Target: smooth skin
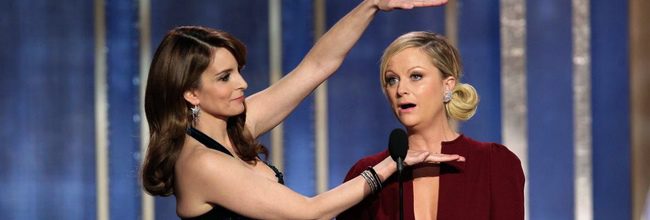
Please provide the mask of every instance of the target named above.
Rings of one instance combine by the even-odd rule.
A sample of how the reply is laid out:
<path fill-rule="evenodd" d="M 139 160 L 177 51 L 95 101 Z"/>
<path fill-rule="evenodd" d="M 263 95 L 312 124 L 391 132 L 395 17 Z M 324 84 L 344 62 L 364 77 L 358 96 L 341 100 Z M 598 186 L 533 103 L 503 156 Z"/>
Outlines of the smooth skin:
<path fill-rule="evenodd" d="M 228 118 L 239 114 L 246 109 L 246 126 L 255 138 L 276 126 L 308 95 L 320 84 L 335 72 L 350 49 L 359 38 L 378 10 L 406 9 L 440 5 L 445 4 L 445 0 L 416 1 L 394 0 L 365 0 L 344 17 L 321 38 L 297 67 L 279 81 L 268 88 L 247 98 L 244 92 L 248 86 L 238 69 L 236 60 L 230 52 L 222 48 L 214 48 L 213 60 L 202 75 L 199 89 L 184 92 L 185 100 L 201 108 L 195 127 L 226 147 L 235 157 L 208 148 L 187 135 L 175 167 L 175 194 L 177 201 L 177 214 L 182 217 L 191 217 L 200 215 L 212 209 L 213 203 L 252 218 L 265 219 L 330 219 L 363 199 L 371 191 L 363 177 L 358 177 L 329 191 L 310 198 L 299 194 L 278 183 L 273 171 L 262 162 L 251 164 L 239 159 L 236 154 L 226 131 L 226 123 Z M 418 151 L 410 150 L 405 161 L 406 165 L 421 163 L 436 163 L 450 161 L 464 161 L 463 157 L 455 155 L 432 154 L 427 151 Z M 374 167 L 382 181 L 396 171 L 396 165 L 390 158 L 386 159 Z"/>
<path fill-rule="evenodd" d="M 432 62 L 429 56 L 418 48 L 408 48 L 397 53 L 389 59 L 385 76 L 386 87 L 384 89 L 394 113 L 402 124 L 407 128 L 409 136 L 409 149 L 430 152 L 441 152 L 441 142 L 455 140 L 460 135 L 450 127 L 444 108 L 443 98 L 445 91 L 452 91 L 457 81 L 452 75 L 444 79 L 439 69 Z M 414 213 L 416 219 L 437 219 L 440 166 L 423 164 L 413 168 L 413 181 Z"/>

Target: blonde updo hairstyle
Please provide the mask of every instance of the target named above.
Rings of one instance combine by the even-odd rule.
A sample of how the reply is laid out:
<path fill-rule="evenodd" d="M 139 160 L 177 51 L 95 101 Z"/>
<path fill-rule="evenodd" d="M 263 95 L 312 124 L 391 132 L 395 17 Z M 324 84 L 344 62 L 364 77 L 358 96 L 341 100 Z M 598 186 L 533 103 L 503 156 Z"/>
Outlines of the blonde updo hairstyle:
<path fill-rule="evenodd" d="M 450 101 L 444 104 L 447 118 L 463 121 L 470 119 L 475 113 L 479 100 L 477 92 L 473 86 L 459 82 L 462 76 L 462 67 L 460 57 L 458 51 L 441 35 L 429 32 L 419 31 L 407 33 L 399 37 L 390 44 L 385 50 L 381 58 L 380 73 L 380 79 L 382 88 L 386 88 L 385 73 L 389 59 L 398 53 L 408 48 L 418 48 L 430 57 L 432 64 L 438 68 L 442 74 L 442 78 L 446 78 L 452 75 L 456 80 L 456 85 L 452 90 L 452 97 Z"/>

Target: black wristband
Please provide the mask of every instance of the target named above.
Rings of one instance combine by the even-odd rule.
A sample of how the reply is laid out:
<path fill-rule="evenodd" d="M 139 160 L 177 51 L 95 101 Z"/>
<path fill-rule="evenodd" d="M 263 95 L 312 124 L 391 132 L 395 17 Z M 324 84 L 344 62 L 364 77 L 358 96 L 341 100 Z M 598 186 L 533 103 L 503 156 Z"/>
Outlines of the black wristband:
<path fill-rule="evenodd" d="M 378 190 L 381 190 L 383 186 L 382 183 L 382 181 L 376 172 L 373 167 L 369 166 L 366 170 L 368 170 L 372 175 L 375 182 L 378 186 Z"/>

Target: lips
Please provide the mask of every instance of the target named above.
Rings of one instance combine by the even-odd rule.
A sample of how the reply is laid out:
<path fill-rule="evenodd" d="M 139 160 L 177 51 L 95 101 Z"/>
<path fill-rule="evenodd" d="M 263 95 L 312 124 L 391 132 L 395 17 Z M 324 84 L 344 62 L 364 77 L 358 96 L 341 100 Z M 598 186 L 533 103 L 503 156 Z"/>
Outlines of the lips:
<path fill-rule="evenodd" d="M 409 103 L 405 102 L 403 103 L 399 103 L 398 106 L 398 111 L 402 113 L 406 113 L 410 112 L 414 110 L 416 106 L 417 105 L 413 103 Z"/>
<path fill-rule="evenodd" d="M 404 110 L 412 108 L 414 108 L 416 105 L 412 103 L 406 103 L 404 104 L 400 104 L 399 107 L 400 109 Z"/>
<path fill-rule="evenodd" d="M 238 97 L 232 100 L 237 101 L 241 101 L 245 100 L 245 96 L 243 95 L 239 97 Z"/>

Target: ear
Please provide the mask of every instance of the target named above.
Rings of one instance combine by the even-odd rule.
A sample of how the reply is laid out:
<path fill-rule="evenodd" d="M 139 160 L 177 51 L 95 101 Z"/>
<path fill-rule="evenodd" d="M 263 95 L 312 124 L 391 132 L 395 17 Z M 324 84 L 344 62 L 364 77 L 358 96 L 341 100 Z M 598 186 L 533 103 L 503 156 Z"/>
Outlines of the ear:
<path fill-rule="evenodd" d="M 183 96 L 186 101 L 193 105 L 197 105 L 201 102 L 200 101 L 197 95 L 195 90 L 188 90 L 184 92 Z"/>
<path fill-rule="evenodd" d="M 452 76 L 448 76 L 447 78 L 443 79 L 443 84 L 444 88 L 450 91 L 452 91 L 456 85 L 456 78 Z"/>

